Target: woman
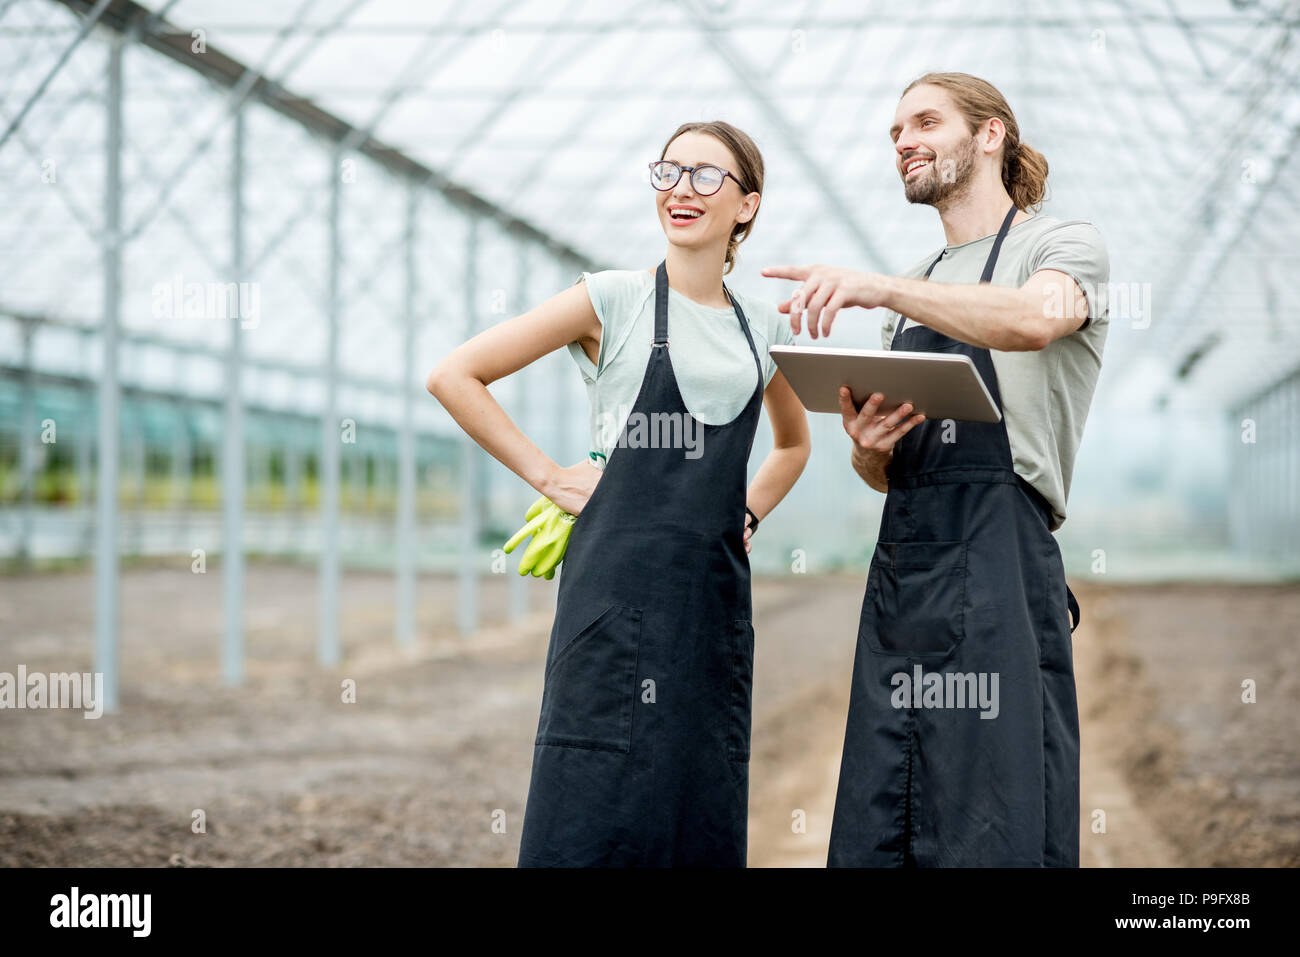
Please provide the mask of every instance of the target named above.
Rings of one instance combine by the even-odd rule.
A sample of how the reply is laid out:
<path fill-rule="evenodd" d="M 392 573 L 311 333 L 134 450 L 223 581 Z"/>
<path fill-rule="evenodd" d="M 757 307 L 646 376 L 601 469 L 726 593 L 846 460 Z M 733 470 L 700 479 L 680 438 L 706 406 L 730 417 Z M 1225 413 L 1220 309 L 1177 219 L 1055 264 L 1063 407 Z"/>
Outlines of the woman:
<path fill-rule="evenodd" d="M 753 640 L 749 566 L 750 535 L 793 485 L 808 459 L 810 442 L 804 409 L 767 354 L 767 344 L 792 341 L 788 323 L 774 305 L 734 294 L 722 282 L 759 209 L 763 177 L 761 153 L 747 135 L 725 122 L 683 124 L 669 139 L 650 173 L 660 223 L 668 238 L 666 257 L 656 269 L 586 273 L 574 286 L 522 315 L 484 331 L 451 353 L 429 376 L 428 388 L 475 441 L 560 508 L 577 515 L 562 564 L 519 860 L 520 866 L 741 866 L 745 865 Z M 591 461 L 560 468 L 521 433 L 487 392 L 487 385 L 566 344 L 585 377 L 591 402 Z M 746 490 L 746 474 L 761 403 L 768 409 L 775 446 Z"/>

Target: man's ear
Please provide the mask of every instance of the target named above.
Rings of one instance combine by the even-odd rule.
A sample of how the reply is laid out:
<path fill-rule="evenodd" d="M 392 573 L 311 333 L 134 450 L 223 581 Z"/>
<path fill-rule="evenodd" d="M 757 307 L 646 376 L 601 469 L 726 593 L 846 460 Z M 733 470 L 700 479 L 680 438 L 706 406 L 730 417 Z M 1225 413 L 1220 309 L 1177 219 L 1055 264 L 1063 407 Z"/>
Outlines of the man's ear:
<path fill-rule="evenodd" d="M 997 117 L 991 117 L 985 121 L 987 129 L 983 131 L 982 140 L 984 153 L 994 154 L 1005 141 L 1006 132 L 1004 123 Z"/>

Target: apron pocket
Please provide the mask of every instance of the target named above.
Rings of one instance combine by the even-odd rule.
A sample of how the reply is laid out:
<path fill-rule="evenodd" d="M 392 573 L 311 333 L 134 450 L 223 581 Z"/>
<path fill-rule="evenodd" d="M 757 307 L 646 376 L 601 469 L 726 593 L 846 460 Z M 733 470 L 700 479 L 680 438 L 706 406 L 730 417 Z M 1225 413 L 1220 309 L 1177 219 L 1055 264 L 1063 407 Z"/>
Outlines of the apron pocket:
<path fill-rule="evenodd" d="M 535 745 L 554 745 L 623 752 L 630 751 L 632 711 L 636 691 L 635 682 L 642 618 L 642 610 L 622 605 L 611 605 L 562 647 L 546 671 L 539 729 Z"/>
<path fill-rule="evenodd" d="M 752 693 L 754 634 L 751 620 L 735 620 L 732 631 L 731 680 L 728 716 L 727 753 L 731 761 L 749 762 L 752 712 Z"/>
<path fill-rule="evenodd" d="M 878 542 L 870 569 L 860 631 L 873 651 L 879 654 L 917 656 L 947 656 L 964 636 L 965 593 L 967 574 L 967 543 L 963 541 L 941 542 Z"/>

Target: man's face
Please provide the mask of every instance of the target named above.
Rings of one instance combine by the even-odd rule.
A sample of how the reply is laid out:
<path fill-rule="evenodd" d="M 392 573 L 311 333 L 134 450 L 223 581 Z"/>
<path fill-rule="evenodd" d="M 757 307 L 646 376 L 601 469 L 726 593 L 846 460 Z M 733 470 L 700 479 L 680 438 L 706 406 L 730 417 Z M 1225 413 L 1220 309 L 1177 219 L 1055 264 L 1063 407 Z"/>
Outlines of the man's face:
<path fill-rule="evenodd" d="M 935 85 L 921 84 L 910 90 L 900 101 L 890 133 L 895 145 L 897 166 L 908 202 L 939 207 L 965 190 L 974 172 L 979 153 L 976 135 L 970 132 L 964 119 L 946 90 Z"/>

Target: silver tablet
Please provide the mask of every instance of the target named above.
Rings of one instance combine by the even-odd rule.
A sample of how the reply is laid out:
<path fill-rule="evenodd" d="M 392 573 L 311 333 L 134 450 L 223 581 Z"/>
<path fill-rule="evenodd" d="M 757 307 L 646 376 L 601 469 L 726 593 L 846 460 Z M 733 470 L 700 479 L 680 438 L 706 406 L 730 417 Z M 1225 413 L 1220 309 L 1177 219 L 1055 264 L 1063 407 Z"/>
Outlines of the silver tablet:
<path fill-rule="evenodd" d="M 815 412 L 839 413 L 838 387 L 849 385 L 856 409 L 874 392 L 884 393 L 880 413 L 890 412 L 907 401 L 928 419 L 947 419 L 994 423 L 1002 416 L 972 360 L 966 355 L 806 346 L 772 346 L 768 351 L 806 408 Z"/>

